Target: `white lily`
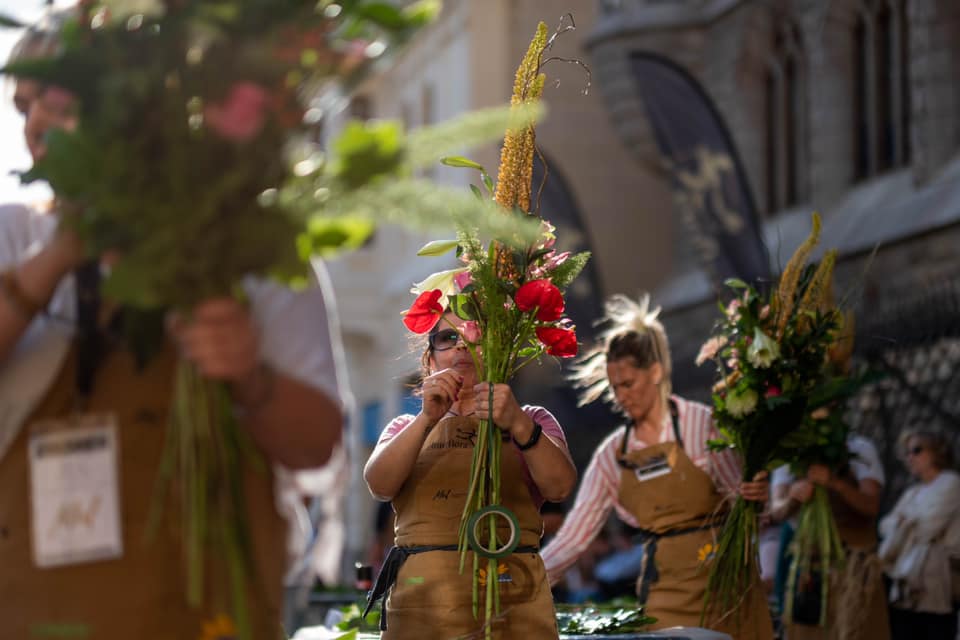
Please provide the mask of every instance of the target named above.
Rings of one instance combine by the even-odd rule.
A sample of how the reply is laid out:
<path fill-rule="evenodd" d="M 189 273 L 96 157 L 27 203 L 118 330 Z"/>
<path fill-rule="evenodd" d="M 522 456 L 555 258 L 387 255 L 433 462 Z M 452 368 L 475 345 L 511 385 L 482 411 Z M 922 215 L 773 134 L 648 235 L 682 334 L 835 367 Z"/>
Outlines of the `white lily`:
<path fill-rule="evenodd" d="M 447 298 L 455 292 L 455 287 L 454 278 L 458 275 L 468 271 L 469 267 L 463 267 L 437 272 L 432 274 L 419 283 L 414 284 L 410 291 L 415 295 L 419 295 L 424 292 L 438 289 L 442 292 L 442 296 L 439 302 L 445 309 L 448 305 Z"/>
<path fill-rule="evenodd" d="M 749 362 L 754 366 L 758 368 L 767 368 L 780 356 L 780 352 L 778 343 L 768 336 L 758 328 L 756 327 L 752 342 L 748 348 L 747 357 Z"/>

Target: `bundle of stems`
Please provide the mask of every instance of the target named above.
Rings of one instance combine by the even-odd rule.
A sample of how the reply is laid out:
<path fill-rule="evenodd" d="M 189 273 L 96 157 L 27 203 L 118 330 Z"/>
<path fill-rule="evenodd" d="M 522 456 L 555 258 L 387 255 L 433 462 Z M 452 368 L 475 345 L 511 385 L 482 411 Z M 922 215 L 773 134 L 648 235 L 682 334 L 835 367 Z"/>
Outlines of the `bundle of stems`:
<path fill-rule="evenodd" d="M 794 612 L 795 592 L 799 585 L 811 583 L 815 573 L 820 573 L 820 589 L 819 626 L 825 626 L 828 610 L 829 582 L 832 569 L 841 568 L 845 562 L 845 554 L 837 526 L 832 513 L 828 492 L 824 487 L 816 485 L 811 499 L 801 507 L 796 533 L 791 544 L 792 558 L 789 571 L 789 577 L 785 611 L 786 620 L 794 621 Z"/>

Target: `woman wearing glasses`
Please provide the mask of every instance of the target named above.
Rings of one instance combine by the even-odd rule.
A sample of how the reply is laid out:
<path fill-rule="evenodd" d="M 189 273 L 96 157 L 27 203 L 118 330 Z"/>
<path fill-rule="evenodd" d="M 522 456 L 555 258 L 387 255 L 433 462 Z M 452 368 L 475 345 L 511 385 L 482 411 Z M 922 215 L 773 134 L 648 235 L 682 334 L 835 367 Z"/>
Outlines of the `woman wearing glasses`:
<path fill-rule="evenodd" d="M 502 488 L 501 503 L 516 515 L 521 536 L 517 550 L 499 561 L 500 603 L 505 615 L 493 623 L 494 638 L 558 638 L 550 588 L 537 550 L 542 530 L 539 508 L 545 500 L 560 502 L 571 492 L 577 478 L 562 429 L 550 412 L 540 407 L 520 405 L 507 384 L 494 385 L 491 411 L 488 383 L 478 383 L 475 363 L 459 335 L 471 328 L 453 314 L 448 312 L 429 335 L 429 343 L 422 356 L 422 409 L 418 415 L 400 415 L 386 426 L 365 468 L 364 475 L 370 491 L 378 500 L 391 501 L 396 514 L 395 547 L 389 554 L 370 600 L 383 596 L 381 627 L 383 640 L 461 637 L 478 632 L 481 623 L 472 614 L 472 562 L 469 558 L 462 574 L 457 550 L 458 532 L 470 475 L 472 453 L 479 419 L 491 419 L 503 430 L 504 444 L 501 466 Z M 481 572 L 481 583 L 490 578 Z"/>
<path fill-rule="evenodd" d="M 741 483 L 741 469 L 738 459 L 728 452 L 715 454 L 708 451 L 707 440 L 718 438 L 709 407 L 671 395 L 671 362 L 666 332 L 645 297 L 639 304 L 619 294 L 606 303 L 608 325 L 599 347 L 582 362 L 576 380 L 583 389 L 582 404 L 604 396 L 614 401 L 627 417 L 625 425 L 608 436 L 595 451 L 578 492 L 576 502 L 555 538 L 545 547 L 542 554 L 551 582 L 556 582 L 598 534 L 613 508 L 626 524 L 641 529 L 644 552 L 636 591 L 648 614 L 659 620 L 653 627 L 700 626 L 708 572 L 704 565 L 710 561 L 717 527 L 722 521 L 725 500 L 738 492 L 749 500 L 766 501 L 769 488 L 764 474 L 753 482 Z M 758 575 L 739 608 L 722 620 L 707 620 L 706 625 L 744 640 L 772 638 L 772 625 Z"/>
<path fill-rule="evenodd" d="M 904 492 L 891 512 L 880 521 L 880 530 L 883 540 L 880 549 L 880 556 L 891 582 L 890 592 L 892 637 L 896 640 L 903 638 L 926 638 L 930 640 L 955 640 L 957 633 L 957 608 L 960 598 L 956 590 L 960 585 L 952 583 L 951 571 L 956 575 L 960 570 L 960 474 L 951 469 L 953 459 L 951 446 L 943 434 L 918 430 L 905 432 L 900 440 L 901 450 L 910 473 L 919 481 Z"/>

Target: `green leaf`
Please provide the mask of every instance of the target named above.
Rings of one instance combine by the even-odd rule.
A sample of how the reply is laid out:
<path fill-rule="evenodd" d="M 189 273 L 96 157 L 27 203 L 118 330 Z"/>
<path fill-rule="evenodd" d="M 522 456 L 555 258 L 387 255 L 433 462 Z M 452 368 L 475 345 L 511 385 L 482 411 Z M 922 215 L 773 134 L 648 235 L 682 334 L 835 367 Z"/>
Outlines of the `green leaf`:
<path fill-rule="evenodd" d="M 416 27 L 423 26 L 435 20 L 439 14 L 442 8 L 442 4 L 441 0 L 419 0 L 407 6 L 402 9 L 402 14 L 407 21 L 409 26 Z"/>
<path fill-rule="evenodd" d="M 526 358 L 535 357 L 542 353 L 542 347 L 538 347 L 530 346 L 522 349 L 518 351 L 518 356 L 522 358 Z"/>
<path fill-rule="evenodd" d="M 441 256 L 446 254 L 455 248 L 459 246 L 459 241 L 455 239 L 453 240 L 438 240 L 429 242 L 416 252 L 418 256 Z"/>
<path fill-rule="evenodd" d="M 297 237 L 297 249 L 301 259 L 306 260 L 313 256 L 327 257 L 343 250 L 356 248 L 362 246 L 373 233 L 375 226 L 370 220 L 344 218 L 332 219 L 316 216 L 310 220 L 305 231 Z"/>
<path fill-rule="evenodd" d="M 471 190 L 474 194 L 479 200 L 484 200 L 484 196 L 482 192 L 476 185 L 472 184 L 469 185 L 469 186 Z"/>
<path fill-rule="evenodd" d="M 486 172 L 482 172 L 481 178 L 489 193 L 492 197 L 495 191 L 493 179 Z"/>
<path fill-rule="evenodd" d="M 341 135 L 333 142 L 333 148 L 337 157 L 335 175 L 349 188 L 357 188 L 366 184 L 379 176 L 395 174 L 400 167 L 403 155 L 402 140 L 403 136 L 400 123 L 393 121 L 369 122 L 354 122 L 348 124 Z"/>
<path fill-rule="evenodd" d="M 475 305 L 471 297 L 465 294 L 458 294 L 447 297 L 451 309 L 456 316 L 464 320 L 477 320 L 479 316 Z"/>
<path fill-rule="evenodd" d="M 484 167 L 478 163 L 461 156 L 448 156 L 441 158 L 440 162 L 446 166 L 464 168 L 469 168 L 484 172 Z"/>
<path fill-rule="evenodd" d="M 358 637 L 358 629 L 353 629 L 342 635 L 338 636 L 336 640 L 356 640 Z"/>
<path fill-rule="evenodd" d="M 26 25 L 17 20 L 16 19 L 4 14 L 0 14 L 0 27 L 19 28 L 24 28 Z"/>
<path fill-rule="evenodd" d="M 725 286 L 735 289 L 744 289 L 748 288 L 747 283 L 740 279 L 736 278 L 730 278 L 724 281 Z"/>

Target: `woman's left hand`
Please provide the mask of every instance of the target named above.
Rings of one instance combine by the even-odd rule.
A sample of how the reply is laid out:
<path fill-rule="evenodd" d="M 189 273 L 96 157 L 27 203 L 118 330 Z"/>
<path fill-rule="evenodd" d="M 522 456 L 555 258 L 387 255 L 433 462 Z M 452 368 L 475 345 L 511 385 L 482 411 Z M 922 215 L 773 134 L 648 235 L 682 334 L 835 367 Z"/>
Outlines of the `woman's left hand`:
<path fill-rule="evenodd" d="M 523 411 L 508 384 L 493 384 L 493 394 L 492 413 L 490 409 L 490 383 L 481 383 L 474 386 L 477 417 L 481 419 L 492 419 L 497 426 L 508 432 L 520 442 L 524 442 L 529 438 L 532 427 L 532 421 Z"/>
<path fill-rule="evenodd" d="M 769 486 L 768 471 L 760 471 L 754 475 L 753 479 L 749 482 L 745 481 L 740 484 L 740 494 L 745 500 L 766 503 L 769 498 Z"/>
<path fill-rule="evenodd" d="M 171 324 L 171 331 L 180 344 L 184 357 L 193 362 L 205 377 L 236 383 L 241 383 L 255 374 L 259 361 L 259 334 L 247 308 L 234 298 L 217 298 L 208 300 L 197 305 L 189 318 L 175 317 Z"/>

